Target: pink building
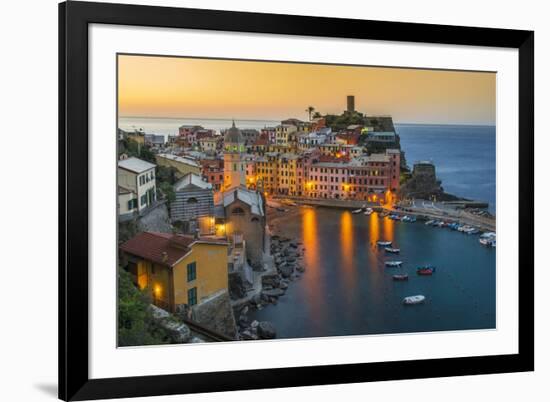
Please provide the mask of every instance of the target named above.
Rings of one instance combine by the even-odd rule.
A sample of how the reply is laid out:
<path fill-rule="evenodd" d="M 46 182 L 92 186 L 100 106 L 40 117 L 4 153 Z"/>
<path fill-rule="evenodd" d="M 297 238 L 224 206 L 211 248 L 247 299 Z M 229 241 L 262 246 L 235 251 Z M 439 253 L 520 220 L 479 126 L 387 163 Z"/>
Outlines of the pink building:
<path fill-rule="evenodd" d="M 312 164 L 309 168 L 305 189 L 306 196 L 317 198 L 347 199 L 362 200 L 373 202 L 390 202 L 399 188 L 399 181 L 400 151 L 388 149 L 385 154 L 374 154 L 355 159 L 349 162 L 320 162 Z"/>
<path fill-rule="evenodd" d="M 265 127 L 260 131 L 260 135 L 265 137 L 271 145 L 272 144 L 276 143 L 276 128 L 274 127 Z"/>

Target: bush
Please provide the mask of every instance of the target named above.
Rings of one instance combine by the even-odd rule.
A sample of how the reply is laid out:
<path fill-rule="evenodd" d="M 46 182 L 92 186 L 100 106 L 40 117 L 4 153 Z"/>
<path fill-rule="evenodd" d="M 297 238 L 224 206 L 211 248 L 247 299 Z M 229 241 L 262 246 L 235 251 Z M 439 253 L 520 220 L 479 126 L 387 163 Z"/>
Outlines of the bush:
<path fill-rule="evenodd" d="M 123 269 L 119 268 L 118 271 L 118 346 L 133 346 L 163 344 L 169 343 L 169 339 L 165 331 L 156 325 L 153 320 L 152 314 L 149 308 L 150 300 L 148 293 L 138 290 L 133 283 L 130 274 Z"/>

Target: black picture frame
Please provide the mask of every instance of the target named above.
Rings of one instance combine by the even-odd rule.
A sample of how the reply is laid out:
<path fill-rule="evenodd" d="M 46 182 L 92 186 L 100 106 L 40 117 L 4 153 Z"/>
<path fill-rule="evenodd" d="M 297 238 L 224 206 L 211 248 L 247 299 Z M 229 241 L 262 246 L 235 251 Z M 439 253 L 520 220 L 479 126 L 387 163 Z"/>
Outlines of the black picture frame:
<path fill-rule="evenodd" d="M 72 1 L 59 4 L 59 398 L 66 400 L 82 400 L 281 387 L 498 373 L 528 371 L 534 370 L 534 103 L 534 32 L 517 30 L 313 17 L 132 5 L 111 4 Z M 519 342 L 517 354 L 490 356 L 435 359 L 222 372 L 99 379 L 89 379 L 88 322 L 88 145 L 88 26 L 92 23 L 139 26 L 181 28 L 222 31 L 312 36 L 513 48 L 519 51 L 519 234 L 519 274 Z"/>

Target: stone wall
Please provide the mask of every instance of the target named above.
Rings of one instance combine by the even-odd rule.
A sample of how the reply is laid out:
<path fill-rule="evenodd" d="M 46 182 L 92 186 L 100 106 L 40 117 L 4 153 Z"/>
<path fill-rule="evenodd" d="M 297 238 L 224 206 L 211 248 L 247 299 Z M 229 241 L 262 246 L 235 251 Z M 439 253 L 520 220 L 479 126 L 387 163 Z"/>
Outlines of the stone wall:
<path fill-rule="evenodd" d="M 167 233 L 172 233 L 172 225 L 170 224 L 170 220 L 168 210 L 166 204 L 160 204 L 145 215 L 140 217 L 138 220 L 139 231 L 147 231 Z"/>
<path fill-rule="evenodd" d="M 197 305 L 192 307 L 192 320 L 212 330 L 228 336 L 235 339 L 237 335 L 237 330 L 236 323 L 230 301 L 229 293 L 225 290 L 223 290 L 211 296 Z"/>

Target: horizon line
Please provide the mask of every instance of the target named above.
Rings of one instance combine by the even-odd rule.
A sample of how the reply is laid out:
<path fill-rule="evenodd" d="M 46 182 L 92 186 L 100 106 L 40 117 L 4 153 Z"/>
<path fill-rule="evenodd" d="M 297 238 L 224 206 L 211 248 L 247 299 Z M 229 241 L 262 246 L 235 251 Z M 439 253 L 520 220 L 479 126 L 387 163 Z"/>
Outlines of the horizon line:
<path fill-rule="evenodd" d="M 214 120 L 221 121 L 225 120 L 246 121 L 253 121 L 264 122 L 262 121 L 279 122 L 285 120 L 294 118 L 306 122 L 309 120 L 304 120 L 294 117 L 290 117 L 283 119 L 276 119 L 246 118 L 242 119 L 236 118 L 194 117 L 185 117 L 155 116 L 125 115 L 119 115 L 118 118 L 131 118 L 154 119 L 185 120 Z M 454 122 L 442 123 L 418 122 L 395 121 L 391 115 L 387 114 L 377 114 L 371 116 L 387 116 L 392 117 L 394 124 L 401 125 L 452 125 L 471 126 L 492 127 L 496 127 L 496 123 L 477 123 L 473 122 L 459 123 Z"/>

